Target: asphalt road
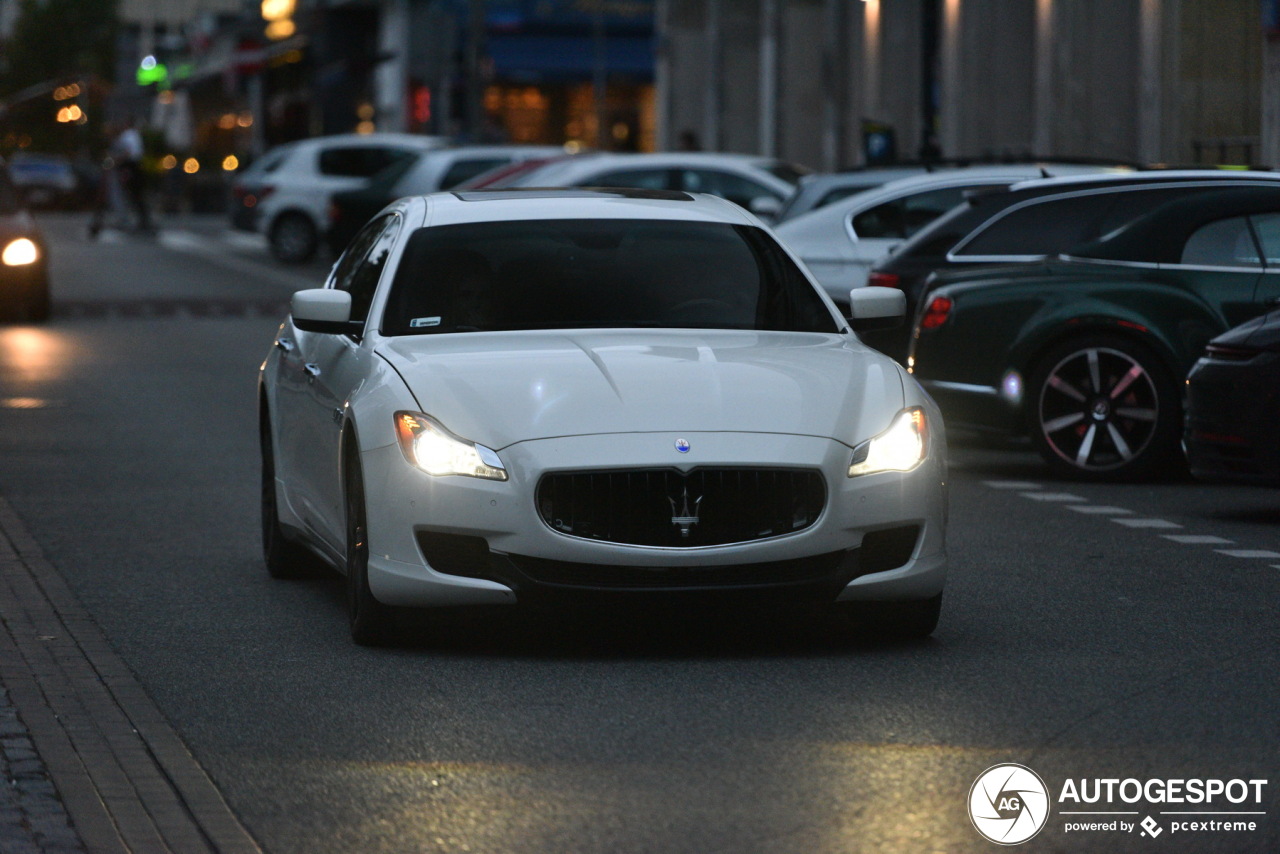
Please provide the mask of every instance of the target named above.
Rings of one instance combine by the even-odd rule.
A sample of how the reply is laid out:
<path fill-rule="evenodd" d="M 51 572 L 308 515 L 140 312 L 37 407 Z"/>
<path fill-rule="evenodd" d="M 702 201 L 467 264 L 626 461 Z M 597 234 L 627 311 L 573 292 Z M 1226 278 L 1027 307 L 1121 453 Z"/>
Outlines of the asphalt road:
<path fill-rule="evenodd" d="M 1021 851 L 1280 851 L 1280 491 L 1202 484 L 1084 485 L 1054 481 L 1028 450 L 954 443 L 949 582 L 940 628 L 928 642 L 894 644 L 843 640 L 798 613 L 481 613 L 421 623 L 398 650 L 359 649 L 347 638 L 341 581 L 272 582 L 259 556 L 255 376 L 290 291 L 323 280 L 324 267 L 284 268 L 204 222 L 171 221 L 158 241 L 117 237 L 91 244 L 74 216 L 46 222 L 53 243 L 55 318 L 47 327 L 0 327 L 0 492 L 7 498 L 265 850 L 272 852 L 985 852 L 999 847 L 979 837 L 965 807 L 976 777 L 997 763 L 1022 763 L 1043 777 L 1056 804 L 1044 830 Z M 1057 798 L 1067 779 L 1267 779 L 1261 804 L 1065 804 Z M 1254 812 L 1255 831 L 1175 831 L 1172 821 L 1223 819 L 1165 814 L 1206 810 Z M 1064 830 L 1068 821 L 1118 818 L 1064 815 L 1071 810 L 1125 812 L 1120 821 L 1157 820 L 1160 833 Z"/>

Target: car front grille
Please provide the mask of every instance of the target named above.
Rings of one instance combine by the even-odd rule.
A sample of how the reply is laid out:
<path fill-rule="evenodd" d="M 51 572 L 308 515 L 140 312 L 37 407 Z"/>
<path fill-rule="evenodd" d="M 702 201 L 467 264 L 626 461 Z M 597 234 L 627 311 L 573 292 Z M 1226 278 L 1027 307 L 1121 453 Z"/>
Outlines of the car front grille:
<path fill-rule="evenodd" d="M 541 519 L 554 530 L 573 537 L 631 545 L 670 547 L 700 547 L 754 541 L 794 533 L 813 525 L 823 510 L 827 493 L 821 473 L 812 470 L 788 469 L 699 468 L 686 474 L 674 469 L 654 469 L 546 474 L 538 485 L 537 504 Z"/>

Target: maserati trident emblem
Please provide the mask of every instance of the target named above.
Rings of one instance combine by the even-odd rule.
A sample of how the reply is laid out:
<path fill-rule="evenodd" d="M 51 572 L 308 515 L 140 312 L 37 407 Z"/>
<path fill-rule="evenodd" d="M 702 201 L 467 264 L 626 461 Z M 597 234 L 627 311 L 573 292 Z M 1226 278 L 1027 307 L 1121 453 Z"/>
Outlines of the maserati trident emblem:
<path fill-rule="evenodd" d="M 698 496 L 690 508 L 690 497 L 686 486 L 681 497 L 681 505 L 678 510 L 676 499 L 668 497 L 673 514 L 671 520 L 672 525 L 678 528 L 682 538 L 688 538 L 693 527 L 699 523 L 700 519 L 698 515 L 702 496 Z"/>
<path fill-rule="evenodd" d="M 690 452 L 690 444 L 685 438 L 678 438 L 675 442 L 675 449 L 680 453 L 684 454 Z"/>

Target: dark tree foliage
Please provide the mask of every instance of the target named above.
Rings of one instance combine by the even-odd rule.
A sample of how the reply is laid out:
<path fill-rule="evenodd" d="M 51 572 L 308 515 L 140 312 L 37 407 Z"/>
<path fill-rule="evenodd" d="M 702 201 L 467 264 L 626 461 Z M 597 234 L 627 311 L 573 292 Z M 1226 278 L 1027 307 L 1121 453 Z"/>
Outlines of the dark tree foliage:
<path fill-rule="evenodd" d="M 43 81 L 74 77 L 92 77 L 102 81 L 113 78 L 116 37 L 119 25 L 118 10 L 119 0 L 20 0 L 19 12 L 12 35 L 0 51 L 5 59 L 0 70 L 0 99 Z"/>

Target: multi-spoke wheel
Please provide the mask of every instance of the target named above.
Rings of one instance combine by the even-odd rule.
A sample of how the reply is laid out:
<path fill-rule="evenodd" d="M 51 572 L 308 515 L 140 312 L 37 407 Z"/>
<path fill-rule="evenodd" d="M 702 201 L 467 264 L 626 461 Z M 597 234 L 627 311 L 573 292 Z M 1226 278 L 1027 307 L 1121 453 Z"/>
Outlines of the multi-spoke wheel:
<path fill-rule="evenodd" d="M 1031 436 L 1045 458 L 1057 471 L 1073 477 L 1099 480 L 1148 476 L 1170 464 L 1176 450 L 1181 418 L 1176 389 L 1165 366 L 1147 349 L 1119 337 L 1098 336 L 1067 342 L 1047 353 L 1031 376 L 1029 407 Z"/>

